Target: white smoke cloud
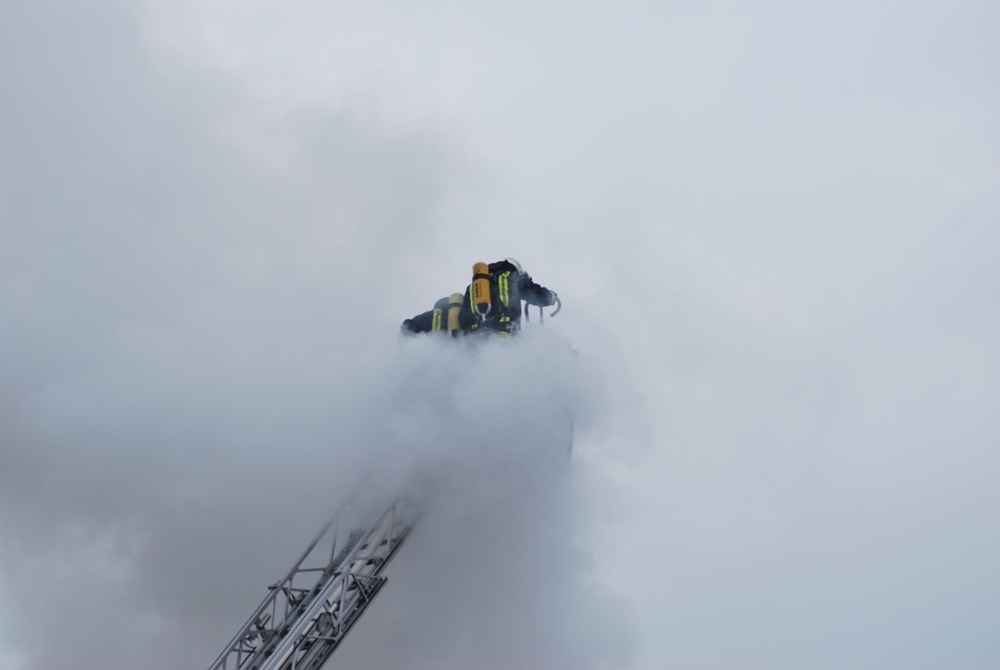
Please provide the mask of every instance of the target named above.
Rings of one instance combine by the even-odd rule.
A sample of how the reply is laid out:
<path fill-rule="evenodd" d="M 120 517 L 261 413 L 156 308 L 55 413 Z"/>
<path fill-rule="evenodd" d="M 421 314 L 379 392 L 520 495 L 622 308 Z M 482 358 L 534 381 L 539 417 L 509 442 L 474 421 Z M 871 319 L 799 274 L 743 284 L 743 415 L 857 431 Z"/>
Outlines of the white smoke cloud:
<path fill-rule="evenodd" d="M 994 667 L 998 621 L 996 456 L 997 182 L 996 10 L 981 3 L 759 5 L 464 3 L 334 5 L 302 2 L 7 3 L 0 8 L 0 604 L 2 663 L 30 668 L 197 667 L 209 661 L 360 473 L 390 462 L 399 483 L 417 471 L 438 473 L 440 502 L 391 568 L 389 585 L 338 654 L 358 664 L 441 665 L 552 662 L 669 667 Z M 564 384 L 536 341 L 502 366 L 502 349 L 474 358 L 418 343 L 396 350 L 397 323 L 467 283 L 471 262 L 513 255 L 568 306 L 555 323 L 581 353 L 570 509 L 559 496 L 506 500 L 508 490 L 534 490 L 536 473 L 511 466 L 547 434 L 547 388 Z M 445 566 L 459 572 L 450 592 L 419 622 L 410 615 Z M 486 392 L 523 442 L 507 442 L 475 412 Z M 467 543 L 468 532 L 495 525 L 523 539 L 509 563 L 497 549 L 503 533 Z M 444 434 L 472 435 L 487 451 L 441 449 Z M 558 610 L 544 620 L 545 594 Z"/>
<path fill-rule="evenodd" d="M 3 42 L 16 59 L 4 59 L 3 203 L 2 340 L 0 507 L 4 616 L 10 623 L 5 664 L 27 668 L 179 668 L 206 665 L 331 509 L 374 470 L 388 489 L 425 481 L 431 509 L 380 600 L 399 638 L 394 652 L 365 650 L 362 626 L 355 654 L 408 667 L 457 662 L 543 664 L 581 652 L 579 635 L 553 640 L 580 606 L 602 601 L 577 589 L 566 473 L 571 391 L 566 348 L 537 335 L 500 349 L 413 341 L 397 351 L 396 332 L 402 317 L 438 298 L 424 288 L 447 263 L 429 269 L 412 254 L 434 257 L 436 223 L 464 161 L 433 126 L 397 130 L 349 105 L 335 112 L 314 106 L 269 118 L 235 87 L 202 74 L 174 80 L 150 62 L 135 15 L 113 4 L 84 8 L 45 3 L 5 9 Z M 628 658 L 626 646 L 586 662 Z M 441 294 L 464 288 L 460 270 L 453 285 L 439 285 Z"/>
<path fill-rule="evenodd" d="M 394 393 L 383 394 L 386 437 L 394 456 L 377 460 L 383 474 L 397 466 L 401 474 L 392 490 L 412 480 L 427 509 L 414 535 L 395 562 L 389 585 L 335 658 L 346 667 L 619 667 L 630 660 L 634 638 L 628 609 L 586 579 L 585 554 L 579 544 L 570 480 L 571 411 L 576 393 L 576 356 L 556 334 L 530 329 L 514 342 L 459 343 L 428 340 L 407 343 L 393 365 Z"/>

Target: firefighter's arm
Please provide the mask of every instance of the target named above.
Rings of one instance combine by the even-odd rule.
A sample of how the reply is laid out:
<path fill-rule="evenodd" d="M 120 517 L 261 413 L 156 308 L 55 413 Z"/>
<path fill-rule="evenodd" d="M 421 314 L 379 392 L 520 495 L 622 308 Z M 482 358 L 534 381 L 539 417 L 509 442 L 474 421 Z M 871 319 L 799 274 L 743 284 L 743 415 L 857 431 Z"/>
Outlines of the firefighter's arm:
<path fill-rule="evenodd" d="M 543 307 L 552 306 L 555 302 L 557 297 L 555 292 L 539 285 L 532 281 L 530 277 L 522 274 L 520 277 L 520 284 L 519 288 L 522 299 L 532 305 Z"/>
<path fill-rule="evenodd" d="M 401 326 L 401 333 L 407 335 L 414 335 L 431 331 L 433 322 L 433 310 L 418 315 L 410 319 L 405 320 Z"/>

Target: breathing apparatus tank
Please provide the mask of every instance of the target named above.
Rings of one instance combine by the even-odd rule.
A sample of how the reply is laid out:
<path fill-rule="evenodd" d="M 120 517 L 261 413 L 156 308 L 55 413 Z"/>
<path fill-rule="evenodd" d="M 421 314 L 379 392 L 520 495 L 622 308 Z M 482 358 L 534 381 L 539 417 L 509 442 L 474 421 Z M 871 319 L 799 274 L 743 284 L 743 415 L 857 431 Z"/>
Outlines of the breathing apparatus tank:
<path fill-rule="evenodd" d="M 447 326 L 447 322 L 448 310 L 450 303 L 450 298 L 445 297 L 436 302 L 432 311 L 432 315 L 431 332 L 442 332 Z"/>
<path fill-rule="evenodd" d="M 460 333 L 459 315 L 464 298 L 463 294 L 459 293 L 453 293 L 449 298 L 449 304 L 447 312 L 447 329 L 452 337 L 457 337 Z"/>
<path fill-rule="evenodd" d="M 488 264 L 479 262 L 474 264 L 473 269 L 472 295 L 473 309 L 474 313 L 481 321 L 492 309 L 490 294 L 490 278 Z"/>

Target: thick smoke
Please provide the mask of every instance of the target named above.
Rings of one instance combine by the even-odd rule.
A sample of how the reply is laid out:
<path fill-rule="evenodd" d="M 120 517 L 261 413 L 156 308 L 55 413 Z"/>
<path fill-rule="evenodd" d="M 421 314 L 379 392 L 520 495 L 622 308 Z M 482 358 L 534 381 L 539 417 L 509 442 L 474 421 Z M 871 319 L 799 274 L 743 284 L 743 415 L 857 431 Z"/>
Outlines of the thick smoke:
<path fill-rule="evenodd" d="M 599 584 L 585 584 L 586 557 L 580 550 L 570 483 L 570 456 L 577 377 L 575 353 L 556 334 L 535 329 L 508 343 L 415 342 L 400 351 L 392 376 L 398 392 L 386 394 L 385 442 L 396 455 L 379 461 L 382 472 L 397 470 L 426 509 L 415 534 L 394 565 L 390 586 L 335 660 L 345 667 L 381 668 L 471 667 L 475 668 L 612 667 L 628 662 L 632 643 L 628 610 L 604 595 Z"/>
<path fill-rule="evenodd" d="M 463 163 L 432 126 L 390 131 L 361 107 L 271 115 L 228 83 L 203 77 L 173 79 L 153 67 L 135 17 L 111 3 L 85 7 L 40 3 L 4 7 L 0 22 L 2 245 L 0 420 L 0 560 L 7 669 L 178 668 L 206 666 L 335 505 L 372 472 L 387 491 L 414 486 L 429 508 L 371 622 L 364 620 L 352 648 L 358 667 L 519 664 L 523 667 L 622 660 L 628 647 L 597 653 L 578 631 L 599 597 L 581 590 L 566 472 L 572 385 L 568 347 L 539 335 L 501 348 L 395 342 L 398 321 L 439 296 L 426 293 L 427 257 L 434 255 L 435 229 Z M 460 291 L 466 280 L 463 262 L 452 284 L 431 290 Z M 376 641 L 391 629 L 396 637 L 388 649 Z"/>
<path fill-rule="evenodd" d="M 329 512 L 366 473 L 378 471 L 386 491 L 418 485 L 430 511 L 391 567 L 388 586 L 337 655 L 353 665 L 634 664 L 639 668 L 997 667 L 1000 592 L 998 382 L 1000 163 L 997 8 L 989 3 L 565 3 L 152 0 L 79 2 L 0 3 L 0 667 L 22 668 L 199 668 L 212 658 Z M 540 464 L 565 413 L 561 344 L 533 337 L 510 349 L 439 348 L 431 341 L 396 343 L 398 322 L 467 284 L 471 263 L 511 254 L 567 304 L 553 324 L 579 349 L 573 475 Z"/>

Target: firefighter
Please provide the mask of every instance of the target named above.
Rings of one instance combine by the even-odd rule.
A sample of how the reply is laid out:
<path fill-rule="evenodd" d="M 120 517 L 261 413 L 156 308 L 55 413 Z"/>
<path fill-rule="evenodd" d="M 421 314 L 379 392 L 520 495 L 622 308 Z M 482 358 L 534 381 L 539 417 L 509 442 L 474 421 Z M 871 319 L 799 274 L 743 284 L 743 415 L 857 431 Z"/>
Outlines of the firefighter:
<path fill-rule="evenodd" d="M 541 307 L 549 307 L 557 302 L 557 293 L 535 283 L 516 259 L 506 258 L 492 264 L 478 263 L 474 265 L 473 283 L 467 288 L 459 317 L 461 329 L 466 332 L 486 332 L 503 336 L 513 335 L 521 326 L 521 301 Z"/>
<path fill-rule="evenodd" d="M 406 320 L 402 323 L 400 331 L 402 335 L 411 336 L 427 332 L 445 334 L 457 337 L 460 333 L 460 320 L 459 315 L 464 298 L 461 293 L 455 293 L 436 302 L 433 309 Z"/>

